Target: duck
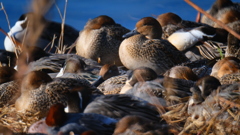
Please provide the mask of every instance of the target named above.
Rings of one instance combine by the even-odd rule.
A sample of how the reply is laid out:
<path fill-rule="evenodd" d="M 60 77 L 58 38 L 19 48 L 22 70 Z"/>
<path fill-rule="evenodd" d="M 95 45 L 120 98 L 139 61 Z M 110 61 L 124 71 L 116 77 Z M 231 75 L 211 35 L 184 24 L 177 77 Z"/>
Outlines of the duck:
<path fill-rule="evenodd" d="M 56 49 L 55 45 L 57 46 L 61 32 L 61 26 L 63 24 L 45 19 L 42 15 L 40 20 L 44 23 L 45 26 L 38 40 L 37 41 L 36 46 L 46 50 L 46 51 L 54 53 L 55 52 L 57 48 Z M 21 43 L 21 44 L 20 48 L 24 47 L 21 45 L 24 44 L 24 46 L 33 46 L 24 42 L 24 39 L 28 37 L 25 36 L 29 36 L 27 30 L 29 20 L 33 17 L 35 13 L 31 12 L 23 14 L 22 14 L 18 20 L 8 33 L 9 36 L 13 38 L 17 41 Z M 65 24 L 64 27 L 64 37 L 63 44 L 69 46 L 73 44 L 77 38 L 79 34 L 78 30 L 70 26 Z M 6 50 L 11 52 L 15 52 L 15 47 L 18 45 L 13 44 L 12 40 L 7 36 L 6 37 L 4 41 L 4 46 Z M 54 38 L 54 34 L 56 38 L 53 47 L 51 47 L 50 42 L 51 44 Z"/>
<path fill-rule="evenodd" d="M 219 11 L 217 15 L 216 14 L 216 19 L 220 21 L 224 24 L 228 24 L 233 22 L 238 21 L 240 20 L 240 8 L 238 9 L 237 9 L 233 7 L 231 8 L 225 8 Z M 220 26 L 216 23 L 214 23 L 213 27 L 217 28 L 221 28 L 221 26 Z"/>
<path fill-rule="evenodd" d="M 123 36 L 125 38 L 122 42 L 119 49 L 119 54 L 121 61 L 126 68 L 129 69 L 133 70 L 139 67 L 143 66 L 148 67 L 152 69 L 158 74 L 160 75 L 164 73 L 169 69 L 174 66 L 181 63 L 188 61 L 188 60 L 183 53 L 176 49 L 171 43 L 166 40 L 161 39 L 162 34 L 162 30 L 161 26 L 157 20 L 152 17 L 144 17 L 138 21 L 136 25 L 136 29 L 128 33 Z"/>
<path fill-rule="evenodd" d="M 162 85 L 164 88 L 162 92 L 162 97 L 165 99 L 167 106 L 175 105 L 175 104 L 187 102 L 189 98 L 190 95 L 191 97 L 191 93 L 190 88 L 194 86 L 196 82 L 195 81 L 182 79 L 167 77 L 168 76 L 164 76 L 163 80 Z"/>
<path fill-rule="evenodd" d="M 238 57 L 236 58 L 240 59 L 240 55 L 239 51 L 240 47 L 239 48 L 240 40 L 231 34 L 229 32 L 228 38 L 227 49 L 226 47 L 225 57 Z M 240 21 L 234 21 L 236 22 L 229 23 L 228 26 L 233 29 L 233 30 L 239 34 L 240 34 Z"/>
<path fill-rule="evenodd" d="M 36 46 L 28 46 L 30 47 L 25 47 L 23 48 L 21 53 L 19 55 L 16 63 L 16 67 L 15 67 L 18 71 L 22 72 L 27 71 L 28 65 L 30 63 L 33 61 L 35 61 L 43 57 L 47 57 L 51 55 L 50 54 L 46 52 L 41 48 Z"/>
<path fill-rule="evenodd" d="M 164 134 L 168 134 L 168 125 L 160 122 L 154 122 L 144 118 L 144 117 L 133 115 L 129 115 L 124 117 L 117 122 L 116 127 L 114 131 L 113 135 L 121 135 L 138 134 L 150 134 L 154 135 L 157 134 L 161 135 Z"/>
<path fill-rule="evenodd" d="M 78 69 L 80 70 L 88 72 L 95 75 L 98 74 L 101 67 L 101 65 L 94 61 L 90 59 L 87 59 L 78 55 L 74 54 L 50 54 L 49 56 L 45 56 L 40 58 L 40 59 L 32 61 L 27 65 L 28 69 L 26 72 L 37 71 L 42 71 L 48 73 L 51 77 L 56 78 L 59 73 L 59 76 L 65 71 L 63 70 L 66 65 L 66 61 L 69 59 L 71 59 L 73 65 L 76 66 L 79 61 L 81 61 L 85 63 L 84 65 L 85 65 L 83 69 Z M 72 68 L 68 69 L 71 70 L 71 69 Z M 79 68 L 81 68 L 80 66 Z M 76 70 L 78 70 L 77 68 Z"/>
<path fill-rule="evenodd" d="M 60 71 L 56 77 L 68 78 L 72 78 L 77 77 L 83 78 L 89 81 L 92 85 L 96 87 L 101 84 L 104 80 L 106 80 L 111 77 L 117 75 L 119 75 L 119 70 L 117 66 L 116 65 L 112 65 L 106 64 L 102 66 L 101 67 L 99 70 L 99 66 L 101 65 L 93 65 L 96 67 L 90 66 L 92 65 L 87 65 L 81 57 L 68 57 L 65 62 L 64 66 Z M 99 73 L 95 74 L 90 70 L 98 70 Z"/>
<path fill-rule="evenodd" d="M 80 112 L 81 110 L 80 106 L 79 97 L 77 93 L 78 92 L 82 90 L 87 93 L 92 91 L 96 89 L 96 88 L 92 86 L 89 82 L 83 79 L 61 78 L 56 78 L 52 79 L 47 73 L 40 71 L 33 71 L 29 73 L 23 78 L 23 79 L 21 83 L 21 96 L 17 99 L 15 103 L 15 107 L 17 112 L 22 113 L 29 111 L 34 113 L 39 112 L 39 117 L 41 118 L 45 116 L 51 105 L 55 104 L 56 103 L 61 103 L 66 106 L 70 106 L 71 107 L 69 107 L 72 112 Z M 72 107 L 71 106 L 76 106 L 76 108 Z"/>
<path fill-rule="evenodd" d="M 181 68 L 181 66 L 190 68 L 193 72 L 196 76 L 197 74 L 198 79 L 203 77 L 206 76 L 210 75 L 212 71 L 212 68 L 214 65 L 218 60 L 219 59 L 208 60 L 210 59 L 201 59 L 199 60 L 186 62 L 176 66 L 180 66 Z M 169 71 L 167 71 L 166 74 L 167 75 Z M 193 79 L 194 78 L 190 79 L 193 80 Z"/>
<path fill-rule="evenodd" d="M 94 113 L 99 114 L 112 118 L 119 120 L 125 116 L 130 115 L 136 115 L 141 116 L 152 121 L 161 121 L 160 115 L 155 106 L 146 101 L 142 99 L 131 95 L 125 94 L 110 94 L 108 95 L 104 95 L 96 97 L 93 101 L 89 103 L 83 112 L 84 113 Z"/>
<path fill-rule="evenodd" d="M 205 26 L 201 26 L 192 29 L 188 31 L 183 31 L 185 30 L 181 29 L 171 34 L 167 39 L 170 43 L 174 45 L 178 50 L 183 51 L 195 45 L 197 42 L 202 41 L 205 37 L 209 38 L 213 38 L 215 36 L 215 32 L 216 33 L 214 28 Z"/>
<path fill-rule="evenodd" d="M 223 53 L 226 45 L 228 32 L 224 29 L 220 28 L 215 28 L 209 25 L 202 23 L 198 23 L 190 21 L 184 20 L 179 16 L 178 15 L 171 12 L 167 12 L 169 13 L 165 13 L 158 16 L 157 19 L 161 25 L 163 30 L 163 38 L 168 40 L 180 50 L 184 52 L 186 56 L 189 60 L 194 61 L 207 58 L 208 59 L 213 59 L 219 57 L 219 47 Z"/>
<path fill-rule="evenodd" d="M 85 69 L 86 66 L 87 68 L 86 62 L 85 64 L 84 60 L 80 59 L 80 57 L 67 57 L 67 59 L 65 61 L 64 66 L 60 69 L 59 73 L 57 73 L 56 77 L 67 78 L 74 78 L 78 77 L 83 78 L 87 80 L 91 83 L 95 81 L 98 77 L 97 75 L 90 73 L 92 72 L 87 72 Z"/>
<path fill-rule="evenodd" d="M 102 66 L 99 72 L 99 76 L 97 80 L 93 83 L 93 86 L 98 87 L 100 85 L 106 80 L 115 76 L 118 76 L 120 74 L 119 71 L 118 67 L 115 65 L 106 64 Z"/>
<path fill-rule="evenodd" d="M 226 57 L 220 60 L 216 63 L 214 65 L 212 69 L 212 71 L 210 75 L 215 77 L 219 79 L 223 76 L 227 74 L 238 73 L 240 71 L 240 67 L 239 63 L 240 63 L 239 59 L 235 57 Z"/>
<path fill-rule="evenodd" d="M 198 23 L 190 21 L 184 20 L 179 16 L 177 14 L 170 12 L 166 12 L 168 13 L 164 13 L 157 16 L 157 20 L 160 24 L 162 27 L 163 32 L 162 37 L 164 39 L 166 39 L 175 32 L 181 29 L 184 31 L 187 31 L 194 28 L 204 26 L 209 26 L 207 25 L 202 23 Z"/>
<path fill-rule="evenodd" d="M 86 90 L 81 90 L 81 96 L 77 97 L 80 98 L 81 98 L 80 105 L 75 101 L 79 101 L 77 100 L 72 100 L 72 102 L 75 102 L 74 105 L 78 104 L 79 105 L 74 107 L 68 106 L 70 110 L 73 110 L 77 108 L 81 111 L 83 110 L 83 113 L 97 113 L 101 112 L 104 114 L 109 114 L 109 110 L 110 112 L 115 111 L 109 116 L 110 115 L 106 115 L 113 118 L 120 118 L 120 115 L 118 115 L 119 108 L 123 108 L 122 109 L 130 107 L 132 105 L 128 106 L 124 105 L 125 103 L 126 102 L 136 102 L 136 106 L 143 106 L 141 105 L 144 104 L 143 107 L 144 108 L 145 106 L 145 102 L 146 104 L 149 102 L 145 101 L 142 101 L 144 100 L 131 95 L 121 94 L 115 94 L 103 95 L 97 94 L 97 96 L 93 90 L 94 89 L 89 90 L 85 89 Z M 140 109 L 140 110 L 136 109 L 136 110 L 133 109 L 131 113 L 137 113 L 142 110 L 141 109 L 141 107 L 139 107 Z M 121 116 L 125 115 L 130 113 L 131 112 L 122 112 Z M 112 107 L 108 108 L 108 106 L 117 106 L 115 105 L 119 106 L 116 108 Z M 98 107 L 95 107 L 96 104 L 103 104 Z M 151 77 L 146 76 L 145 79 L 146 80 Z M 149 113 L 154 113 L 154 108 L 152 108 L 153 110 Z M 149 114 L 146 114 L 146 117 L 153 118 L 147 115 Z M 122 100 L 126 101 L 125 102 L 120 101 Z M 104 104 L 101 103 L 104 102 Z M 148 109 L 148 108 L 149 107 L 145 108 Z M 149 110 L 151 108 L 150 106 Z M 105 110 L 105 113 L 102 112 L 104 112 Z M 145 114 L 140 114 L 143 115 Z"/>
<path fill-rule="evenodd" d="M 104 95 L 113 94 L 119 94 L 121 90 L 125 84 L 128 79 L 128 77 L 131 71 L 128 71 L 127 73 L 116 76 L 114 76 L 108 79 L 103 82 L 97 87 Z"/>
<path fill-rule="evenodd" d="M 176 65 L 178 66 L 175 66 L 168 70 L 164 75 L 165 76 L 169 76 L 167 77 L 182 79 L 195 81 L 199 79 L 198 77 L 193 71 L 190 67 L 186 66 Z"/>
<path fill-rule="evenodd" d="M 214 118 L 216 123 L 212 125 L 213 129 L 214 129 L 220 126 L 225 128 L 222 129 L 230 129 L 228 130 L 223 130 L 221 131 L 217 130 L 213 130 L 210 132 L 215 132 L 218 134 L 224 133 L 225 134 L 238 133 L 238 128 L 237 130 L 238 125 L 235 126 L 234 122 L 238 123 L 238 120 L 234 119 L 234 118 L 230 120 L 224 120 L 222 124 L 222 122 L 217 122 L 220 121 L 224 117 L 228 118 L 232 116 L 228 112 L 228 110 L 224 110 L 221 108 L 223 108 L 227 105 L 232 109 L 236 108 L 236 104 L 234 103 L 235 99 L 239 99 L 239 83 L 233 83 L 235 84 L 227 85 L 218 87 L 217 90 L 212 91 L 212 93 L 202 102 L 197 103 L 199 104 L 192 104 L 192 102 L 188 102 L 192 105 L 188 105 L 186 110 L 188 110 L 182 113 L 184 114 L 188 113 L 190 116 L 186 122 L 188 126 L 188 131 L 184 130 L 181 133 L 192 131 L 189 133 L 194 133 L 195 125 L 194 123 L 192 126 L 192 122 L 199 122 L 198 126 L 201 128 L 206 127 L 204 126 L 208 123 L 207 121 L 211 119 L 213 115 L 220 114 Z M 201 133 L 209 133 L 208 131 L 204 132 Z M 231 101 L 228 104 L 227 101 Z M 218 126 L 215 125 L 217 124 Z"/>
<path fill-rule="evenodd" d="M 12 52 L 7 51 L 3 49 L 0 49 L 0 62 L 2 66 L 4 66 L 15 67 L 17 59 L 16 56 L 16 54 Z"/>
<path fill-rule="evenodd" d="M 227 74 L 222 76 L 219 80 L 223 86 L 223 84 L 232 84 L 236 82 L 238 82 L 239 84 L 240 80 L 240 73 L 239 72 L 237 73 Z"/>
<path fill-rule="evenodd" d="M 7 106 L 5 105 L 10 105 L 14 104 L 16 100 L 20 95 L 21 94 L 19 88 L 19 84 L 18 80 L 15 80 L 15 75 L 16 77 L 17 72 L 14 68 L 5 66 L 1 67 L 0 68 L 0 100 L 0 107 Z"/>
<path fill-rule="evenodd" d="M 220 81 L 216 78 L 212 76 L 206 76 L 204 77 L 199 79 L 194 86 L 190 88 L 191 93 L 192 91 L 192 95 L 189 99 L 188 104 L 188 114 L 193 114 L 192 117 L 194 118 L 196 115 L 198 118 L 198 114 L 199 114 L 203 113 L 200 111 L 202 107 L 202 103 L 204 103 L 206 99 L 220 87 L 221 87 L 221 85 Z M 197 110 L 200 109 L 199 112 L 196 113 L 196 114 L 193 112 Z"/>
<path fill-rule="evenodd" d="M 101 15 L 97 17 L 88 21 L 84 27 L 84 28 L 80 33 L 78 39 L 77 39 L 75 44 L 76 46 L 76 50 L 77 54 L 83 57 L 91 59 L 100 62 L 100 64 L 115 64 L 118 66 L 122 66 L 122 64 L 119 58 L 119 56 L 118 52 L 120 44 L 123 40 L 122 35 L 126 34 L 129 30 L 119 24 L 115 23 L 115 21 L 110 17 L 105 15 Z"/>
<path fill-rule="evenodd" d="M 125 73 L 117 76 L 114 76 L 106 80 L 97 87 L 104 95 L 113 94 L 122 94 L 126 93 L 129 89 L 133 88 L 133 87 L 136 83 L 141 82 L 149 81 L 153 80 L 157 78 L 157 76 L 156 72 L 149 68 L 145 67 L 140 67 L 134 70 L 129 70 Z"/>
<path fill-rule="evenodd" d="M 234 10 L 236 10 L 233 12 L 240 10 L 239 5 L 238 3 L 234 3 L 230 0 L 216 0 L 213 4 L 210 9 L 207 10 L 208 13 L 212 16 L 217 19 L 222 18 L 222 17 L 226 15 L 225 13 L 229 14 L 231 12 Z M 215 25 L 216 26 L 215 22 L 212 21 L 212 20 L 208 18 L 204 15 L 203 15 L 201 19 L 201 22 L 204 23 L 209 24 L 207 25 L 213 26 Z M 226 20 L 224 21 L 222 19 L 220 20 L 224 22 L 223 23 L 225 23 L 225 21 L 228 21 Z M 232 10 L 228 13 L 227 13 L 230 10 Z"/>
<path fill-rule="evenodd" d="M 205 99 L 213 92 L 211 91 L 217 90 L 218 87 L 221 86 L 221 85 L 220 81 L 216 78 L 212 76 L 207 76 L 203 77 L 198 80 L 197 81 L 195 85 L 198 87 L 201 92 L 201 96 Z"/>
<path fill-rule="evenodd" d="M 141 67 L 137 68 L 130 73 L 129 72 L 128 79 L 125 84 L 122 88 L 120 92 L 120 94 L 124 94 L 132 88 L 133 88 L 134 85 L 139 82 L 151 81 L 152 80 L 157 79 L 158 75 L 157 74 L 153 69 L 146 67 Z"/>
<path fill-rule="evenodd" d="M 134 96 L 142 99 L 148 102 L 153 105 L 166 107 L 167 105 L 163 94 L 166 90 L 160 82 L 161 82 L 161 79 L 158 79 L 154 80 L 142 82 L 139 82 L 137 83 L 130 89 L 126 92 L 123 94 L 126 94 Z"/>
<path fill-rule="evenodd" d="M 78 134 L 90 134 L 90 133 L 94 135 L 97 134 L 102 134 L 111 135 L 114 131 L 115 125 L 117 122 L 117 120 L 112 118 L 107 117 L 99 114 L 87 113 L 68 113 L 64 112 L 64 105 L 60 104 L 55 104 L 50 107 L 50 108 L 46 117 L 30 126 L 28 133 L 32 133 L 55 134 L 60 134 L 67 135 L 71 133 Z"/>

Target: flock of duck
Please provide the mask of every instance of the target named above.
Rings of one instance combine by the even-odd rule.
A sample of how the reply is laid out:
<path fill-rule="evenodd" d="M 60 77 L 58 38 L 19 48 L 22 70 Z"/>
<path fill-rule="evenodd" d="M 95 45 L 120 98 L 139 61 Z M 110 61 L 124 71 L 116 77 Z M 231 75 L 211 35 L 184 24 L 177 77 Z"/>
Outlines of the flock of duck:
<path fill-rule="evenodd" d="M 12 28 L 4 42 L 5 50 L 1 50 L 0 84 L 0 107 L 14 105 L 17 114 L 29 112 L 36 114 L 42 119 L 28 127 L 27 133 L 38 134 L 72 134 L 93 135 L 98 134 L 103 135 L 112 134 L 116 135 L 145 134 L 177 134 L 182 131 L 169 130 L 174 128 L 161 116 L 170 111 L 168 107 L 184 103 L 188 105 L 188 115 L 194 117 L 200 113 L 196 106 L 201 106 L 213 93 L 224 91 L 237 93 L 238 103 L 237 108 L 239 113 L 240 81 L 240 40 L 203 15 L 200 23 L 184 20 L 176 14 L 170 12 L 159 15 L 157 18 L 145 17 L 137 21 L 135 29 L 131 31 L 117 23 L 110 16 L 102 15 L 88 21 L 83 29 L 79 32 L 70 26 L 64 25 L 64 36 L 63 44 L 71 48 L 71 52 L 67 54 L 55 54 L 57 43 L 52 42 L 54 33 L 58 40 L 61 30 L 61 24 L 43 19 L 47 24 L 41 35 L 34 46 L 24 42 L 24 38 L 28 36 L 27 29 L 28 18 L 35 13 L 23 14 Z M 217 0 L 207 12 L 240 34 L 240 3 L 234 3 L 230 0 Z M 22 46 L 20 54 L 16 59 L 15 50 Z M 51 41 L 53 48 L 47 46 Z"/>

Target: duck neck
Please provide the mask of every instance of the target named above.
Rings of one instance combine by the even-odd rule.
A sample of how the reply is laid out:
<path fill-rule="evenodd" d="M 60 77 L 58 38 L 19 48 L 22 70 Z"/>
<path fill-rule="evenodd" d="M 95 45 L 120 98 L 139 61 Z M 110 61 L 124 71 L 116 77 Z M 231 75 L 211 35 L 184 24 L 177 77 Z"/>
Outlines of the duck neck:
<path fill-rule="evenodd" d="M 75 93 L 70 93 L 69 96 L 68 101 L 67 105 L 68 103 L 68 112 L 71 113 L 77 113 L 81 112 L 80 101 L 81 103 L 80 99 L 79 94 L 78 92 L 73 92 Z"/>
<path fill-rule="evenodd" d="M 71 113 L 79 113 L 83 112 L 86 107 L 91 100 L 91 93 L 92 91 L 87 89 L 85 90 L 80 91 L 82 92 L 73 92 L 69 94 L 68 103 L 68 111 Z"/>
<path fill-rule="evenodd" d="M 96 87 L 98 87 L 101 83 L 105 81 L 103 78 L 103 77 L 100 76 L 95 82 L 94 81 L 92 85 Z"/>
<path fill-rule="evenodd" d="M 228 37 L 228 45 L 226 51 L 225 56 L 231 56 L 238 57 L 238 59 L 240 55 L 239 50 L 240 40 L 236 38 L 236 37 L 231 34 L 229 34 Z"/>

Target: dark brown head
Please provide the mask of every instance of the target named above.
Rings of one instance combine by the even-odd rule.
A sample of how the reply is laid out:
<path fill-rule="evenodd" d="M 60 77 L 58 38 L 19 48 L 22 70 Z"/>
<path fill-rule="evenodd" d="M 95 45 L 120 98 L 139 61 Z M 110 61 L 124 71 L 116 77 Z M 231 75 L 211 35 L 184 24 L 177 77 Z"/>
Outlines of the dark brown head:
<path fill-rule="evenodd" d="M 46 56 L 50 56 L 50 54 L 49 54 L 42 49 L 38 47 L 34 46 L 30 46 L 28 47 L 24 47 L 21 53 L 20 54 L 18 59 L 17 62 L 18 71 L 22 72 L 20 74 L 26 71 L 27 71 L 27 66 L 30 62 L 35 61 L 41 58 Z"/>
<path fill-rule="evenodd" d="M 171 71 L 168 71 L 168 76 L 174 78 L 189 80 L 195 81 L 198 80 L 198 76 L 192 71 L 192 69 L 186 66 L 174 66 L 174 67 L 169 70 Z"/>
<path fill-rule="evenodd" d="M 119 71 L 116 65 L 105 64 L 100 70 L 99 75 L 105 80 L 106 80 L 111 77 L 118 75 L 119 75 Z"/>
<path fill-rule="evenodd" d="M 155 18 L 151 17 L 146 17 L 141 19 L 137 22 L 136 27 L 137 32 L 138 32 L 144 35 L 149 39 L 161 39 L 162 33 L 162 28 L 160 24 Z"/>
<path fill-rule="evenodd" d="M 240 71 L 240 60 L 238 58 L 234 57 L 225 57 L 225 58 L 220 60 L 213 66 L 211 75 L 217 78 L 220 78 L 225 75 L 228 74 L 236 73 Z"/>
<path fill-rule="evenodd" d="M 233 5 L 233 2 L 230 0 L 216 0 L 214 4 L 213 4 L 209 13 L 211 14 L 209 15 L 213 15 L 213 16 L 217 14 L 219 10 L 224 9 L 222 8 L 228 7 Z"/>
<path fill-rule="evenodd" d="M 177 15 L 173 13 L 169 12 L 167 13 L 162 14 L 157 17 L 158 22 L 160 23 L 162 27 L 167 25 L 170 24 L 176 25 L 182 22 L 181 16 L 180 18 L 178 15 Z"/>
<path fill-rule="evenodd" d="M 114 20 L 110 17 L 105 15 L 100 15 L 102 16 L 99 16 L 93 19 L 88 21 L 85 27 L 86 30 L 86 28 L 91 29 L 99 29 L 103 26 L 112 25 L 116 24 Z"/>
<path fill-rule="evenodd" d="M 52 81 L 52 79 L 47 73 L 40 71 L 32 71 L 26 75 L 23 79 L 21 84 L 22 86 L 22 92 L 25 91 L 32 90 L 37 88 L 40 87 L 41 84 L 47 83 Z"/>
<path fill-rule="evenodd" d="M 220 81 L 216 78 L 212 76 L 206 76 L 200 79 L 196 82 L 196 86 L 198 86 L 201 91 L 201 94 L 203 98 L 205 98 L 209 95 L 210 95 L 212 91 L 216 90 L 220 85 L 221 87 L 221 85 Z"/>
<path fill-rule="evenodd" d="M 17 71 L 11 67 L 0 67 L 0 84 L 14 80 L 15 74 L 16 76 Z"/>
<path fill-rule="evenodd" d="M 86 64 L 83 60 L 71 57 L 72 58 L 68 58 L 66 61 L 66 64 L 64 69 L 64 73 L 81 73 L 79 72 L 84 71 L 84 69 L 86 66 Z"/>
<path fill-rule="evenodd" d="M 149 81 L 153 80 L 157 78 L 157 73 L 153 70 L 151 68 L 145 67 L 141 67 L 136 69 L 129 75 L 130 82 L 129 80 L 129 83 L 133 86 L 138 82 L 142 82 Z"/>
<path fill-rule="evenodd" d="M 50 109 L 48 113 L 45 121 L 47 125 L 51 127 L 60 126 L 66 121 L 67 117 L 65 112 L 64 109 L 65 108 L 62 104 L 58 103 L 59 104 L 52 105 L 50 108 Z"/>
<path fill-rule="evenodd" d="M 225 24 L 228 24 L 233 22 L 238 21 L 240 20 L 240 11 L 236 10 L 230 10 L 226 12 L 227 13 L 221 14 L 218 18 L 218 20 Z M 219 27 L 216 23 L 214 27 Z"/>

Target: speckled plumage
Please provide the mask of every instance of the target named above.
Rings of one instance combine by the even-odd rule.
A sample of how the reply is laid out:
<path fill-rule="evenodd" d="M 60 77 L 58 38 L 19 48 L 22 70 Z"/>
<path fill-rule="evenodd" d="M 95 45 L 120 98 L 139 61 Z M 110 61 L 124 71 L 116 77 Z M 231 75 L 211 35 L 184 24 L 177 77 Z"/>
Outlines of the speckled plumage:
<path fill-rule="evenodd" d="M 86 64 L 85 70 L 86 70 L 93 73 L 93 74 L 97 74 L 99 71 L 101 67 L 97 62 L 90 59 L 87 59 L 83 57 L 79 56 L 75 54 L 52 54 L 52 55 L 45 57 L 43 57 L 36 61 L 29 63 L 28 68 L 28 72 L 33 71 L 51 70 L 51 71 L 55 72 L 59 72 L 61 68 L 62 68 L 64 64 L 66 59 L 71 58 L 83 60 Z"/>
<path fill-rule="evenodd" d="M 228 19 L 225 16 L 227 12 L 232 11 L 240 11 L 240 7 L 238 3 L 234 3 L 230 0 L 216 0 L 213 4 L 209 10 L 207 10 L 208 13 L 215 18 L 222 21 L 222 22 L 226 24 L 227 21 L 228 23 Z M 216 23 L 204 15 L 203 16 L 201 20 L 202 23 L 205 23 L 211 26 L 215 26 L 216 28 L 217 24 Z M 233 17 L 232 19 L 234 19 Z"/>
<path fill-rule="evenodd" d="M 21 94 L 20 91 L 18 83 L 14 81 L 9 81 L 11 82 L 7 82 L 0 85 L 0 107 L 1 107 L 8 104 L 9 105 L 14 103 L 15 101 L 20 95 Z"/>
<path fill-rule="evenodd" d="M 145 66 L 151 68 L 157 72 L 158 74 L 162 74 L 170 68 L 177 64 L 179 64 L 186 61 L 188 59 L 170 43 L 166 40 L 156 39 L 147 39 L 142 35 L 135 35 L 134 37 L 130 37 L 130 38 L 123 41 L 120 47 L 120 57 L 123 64 L 129 69 L 135 69 L 138 67 Z"/>
<path fill-rule="evenodd" d="M 160 24 L 162 27 L 163 33 L 162 37 L 163 39 L 167 39 L 171 34 L 181 29 L 183 29 L 187 31 L 188 30 L 192 28 L 198 27 L 201 26 L 207 26 L 206 24 L 193 22 L 191 21 L 184 20 L 179 16 L 176 14 L 169 12 L 167 13 L 165 13 L 158 16 L 157 19 Z"/>
<path fill-rule="evenodd" d="M 240 59 L 240 40 L 231 34 L 229 34 L 228 37 L 228 44 L 225 55 L 227 57 L 231 56 L 236 57 L 239 59 Z M 229 26 L 229 27 L 233 29 L 236 33 L 240 34 L 240 21 L 236 21 L 227 25 Z"/>
<path fill-rule="evenodd" d="M 128 32 L 129 32 L 129 30 L 111 20 L 111 23 L 107 22 L 106 23 L 103 21 L 109 21 L 110 17 L 104 16 L 100 16 L 98 17 L 88 21 L 84 29 L 80 33 L 79 37 L 76 42 L 76 46 L 77 54 L 86 58 L 88 58 L 92 59 L 96 61 L 100 58 L 101 64 L 111 64 L 122 65 L 120 60 L 119 59 L 118 52 L 119 46 L 123 39 L 122 40 L 122 35 L 123 35 Z M 95 26 L 100 26 L 96 29 Z M 100 20 L 99 22 L 96 20 Z M 104 23 L 102 24 L 99 23 Z"/>
<path fill-rule="evenodd" d="M 154 106 L 145 101 L 141 99 L 130 95 L 123 94 L 120 94 L 116 95 L 107 95 L 101 96 L 97 98 L 88 105 L 84 111 L 84 113 L 95 113 L 100 114 L 113 118 L 118 119 L 123 117 L 127 115 L 138 115 L 151 120 L 155 121 L 159 121 L 160 119 L 159 114 Z"/>
<path fill-rule="evenodd" d="M 188 60 L 185 56 L 170 43 L 166 40 L 161 39 L 162 34 L 162 30 L 161 26 L 157 20 L 151 17 L 146 17 L 139 20 L 136 25 L 136 29 L 125 35 L 126 39 L 121 43 L 119 50 L 119 55 L 122 62 L 125 67 L 129 69 L 133 70 L 139 67 L 147 67 L 151 68 L 158 74 L 162 74 L 167 70 L 175 65 L 185 62 Z"/>
<path fill-rule="evenodd" d="M 51 105 L 58 103 L 62 103 L 65 107 L 67 104 L 68 99 L 72 99 L 68 95 L 69 93 L 79 91 L 83 89 L 94 90 L 95 88 L 87 81 L 83 79 L 62 78 L 57 78 L 52 81 L 46 84 L 41 84 L 38 88 L 26 91 L 27 92 L 22 93 L 21 97 L 16 101 L 16 109 L 21 112 L 29 111 L 32 112 L 40 112 L 38 116 L 45 116 L 47 112 Z M 20 104 L 25 104 L 23 105 Z"/>
<path fill-rule="evenodd" d="M 222 85 L 223 84 L 232 84 L 236 82 L 238 82 L 239 84 L 240 80 L 240 73 L 236 73 L 232 74 L 228 74 L 223 76 L 219 79 Z"/>
<path fill-rule="evenodd" d="M 113 94 L 118 94 L 121 90 L 122 88 L 125 84 L 127 80 L 128 76 L 127 74 L 122 74 L 124 75 L 120 75 L 118 76 L 112 77 L 106 80 L 101 84 L 97 87 L 104 95 Z"/>

